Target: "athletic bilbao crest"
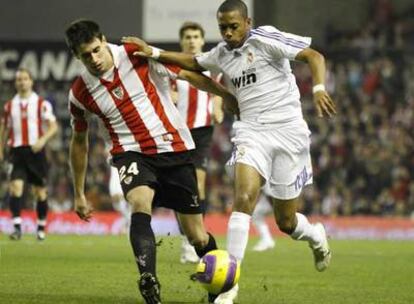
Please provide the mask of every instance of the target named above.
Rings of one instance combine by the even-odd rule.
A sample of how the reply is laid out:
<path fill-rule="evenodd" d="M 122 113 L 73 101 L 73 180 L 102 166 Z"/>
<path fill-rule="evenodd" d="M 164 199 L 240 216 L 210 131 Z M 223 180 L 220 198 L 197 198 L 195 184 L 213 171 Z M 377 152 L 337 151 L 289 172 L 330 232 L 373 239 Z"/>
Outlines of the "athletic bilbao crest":
<path fill-rule="evenodd" d="M 116 87 L 116 88 L 112 90 L 112 94 L 118 99 L 123 99 L 124 93 L 123 88 L 120 86 Z"/>

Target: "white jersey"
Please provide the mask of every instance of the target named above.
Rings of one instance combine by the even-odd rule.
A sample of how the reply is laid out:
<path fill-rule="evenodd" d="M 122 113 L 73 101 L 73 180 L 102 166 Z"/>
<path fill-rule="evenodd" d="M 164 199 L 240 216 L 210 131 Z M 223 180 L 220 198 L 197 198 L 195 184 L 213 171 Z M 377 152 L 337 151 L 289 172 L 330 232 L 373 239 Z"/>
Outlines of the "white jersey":
<path fill-rule="evenodd" d="M 7 102 L 4 107 L 3 122 L 9 132 L 8 135 L 8 144 L 10 147 L 29 146 L 34 145 L 37 141 L 44 133 L 45 123 L 56 120 L 50 102 L 44 99 L 33 92 L 28 98 L 23 99 L 17 93 L 13 99 Z"/>
<path fill-rule="evenodd" d="M 298 53 L 309 46 L 312 38 L 299 36 L 282 32 L 271 26 L 263 26 L 251 30 L 247 39 L 241 47 L 236 49 L 229 49 L 224 41 L 220 43 L 210 51 L 195 57 L 200 66 L 215 73 L 222 73 L 227 86 L 231 88 L 238 100 L 242 122 L 268 124 L 287 122 L 303 118 L 301 108 L 299 90 L 290 66 L 290 60 L 294 60 Z"/>
<path fill-rule="evenodd" d="M 78 131 L 84 131 L 88 127 L 87 118 L 90 113 L 96 114 L 102 121 L 107 130 L 112 142 L 111 154 L 117 154 L 126 151 L 133 151 L 145 154 L 156 154 L 168 152 L 180 152 L 194 149 L 194 144 L 190 132 L 171 99 L 169 88 L 169 81 L 176 78 L 180 70 L 177 66 L 158 63 L 150 59 L 139 58 L 132 55 L 137 49 L 133 44 L 119 45 L 108 44 L 114 59 L 114 68 L 100 78 L 94 76 L 85 70 L 74 82 L 69 95 L 69 106 L 72 117 L 73 128 Z"/>

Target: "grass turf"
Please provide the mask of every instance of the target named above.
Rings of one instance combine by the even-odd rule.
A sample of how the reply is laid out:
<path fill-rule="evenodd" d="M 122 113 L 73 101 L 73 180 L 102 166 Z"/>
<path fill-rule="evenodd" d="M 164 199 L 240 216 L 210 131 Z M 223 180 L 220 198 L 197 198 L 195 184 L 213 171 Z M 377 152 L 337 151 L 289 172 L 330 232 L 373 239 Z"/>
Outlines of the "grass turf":
<path fill-rule="evenodd" d="M 242 269 L 238 303 L 269 303 L 288 304 L 292 303 L 345 304 L 365 303 L 381 304 L 414 303 L 414 242 L 397 241 L 331 241 L 333 256 L 331 268 L 326 273 L 319 273 L 314 270 L 311 252 L 303 242 L 294 242 L 286 238 L 277 241 L 276 248 L 271 252 L 255 253 L 248 250 Z M 38 243 L 32 235 L 25 235 L 20 242 L 10 242 L 4 234 L 0 239 L 0 303 L 101 303 L 143 303 L 136 287 L 137 274 L 129 243 L 125 236 L 49 236 L 45 242 Z M 194 269 L 194 265 L 180 265 L 179 260 L 180 238 L 164 237 L 158 249 L 158 273 L 162 286 L 163 303 L 199 303 L 206 302 L 205 293 L 198 284 L 190 281 L 189 276 Z M 224 240 L 220 239 L 220 247 L 224 246 Z M 250 245 L 255 244 L 252 238 Z"/>

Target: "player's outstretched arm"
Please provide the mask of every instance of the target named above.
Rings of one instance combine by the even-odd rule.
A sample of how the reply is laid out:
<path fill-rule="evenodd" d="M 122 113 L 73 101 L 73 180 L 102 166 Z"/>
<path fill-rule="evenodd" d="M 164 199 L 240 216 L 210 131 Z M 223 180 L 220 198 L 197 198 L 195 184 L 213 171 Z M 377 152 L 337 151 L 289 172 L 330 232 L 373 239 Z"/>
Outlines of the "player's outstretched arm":
<path fill-rule="evenodd" d="M 87 131 L 83 132 L 78 132 L 73 130 L 72 136 L 70 144 L 70 163 L 72 174 L 73 183 L 74 189 L 74 204 L 75 210 L 78 215 L 82 220 L 89 221 L 92 213 L 92 209 L 87 202 L 84 191 L 84 186 L 85 182 L 87 165 L 88 159 L 88 135 Z"/>
<path fill-rule="evenodd" d="M 311 48 L 306 48 L 298 53 L 295 59 L 301 61 L 308 63 L 311 70 L 312 77 L 313 81 L 313 97 L 316 107 L 319 118 L 325 114 L 331 117 L 336 114 L 336 108 L 335 104 L 325 89 L 325 79 L 326 69 L 324 56 Z"/>
<path fill-rule="evenodd" d="M 161 50 L 150 46 L 144 41 L 136 37 L 123 37 L 121 40 L 122 43 L 132 44 L 136 45 L 139 51 L 134 52 L 134 55 L 137 56 L 154 59 L 164 63 L 174 64 L 179 66 L 187 70 L 198 71 L 205 71 L 197 62 L 195 58 L 192 54 L 188 54 L 184 53 L 167 51 Z"/>
<path fill-rule="evenodd" d="M 227 90 L 224 86 L 201 73 L 190 71 L 185 70 L 181 70 L 178 75 L 179 78 L 187 81 L 191 83 L 195 87 L 201 90 L 206 91 L 213 94 L 221 97 L 226 108 L 233 114 L 238 116 L 239 114 L 238 103 L 236 97 Z"/>

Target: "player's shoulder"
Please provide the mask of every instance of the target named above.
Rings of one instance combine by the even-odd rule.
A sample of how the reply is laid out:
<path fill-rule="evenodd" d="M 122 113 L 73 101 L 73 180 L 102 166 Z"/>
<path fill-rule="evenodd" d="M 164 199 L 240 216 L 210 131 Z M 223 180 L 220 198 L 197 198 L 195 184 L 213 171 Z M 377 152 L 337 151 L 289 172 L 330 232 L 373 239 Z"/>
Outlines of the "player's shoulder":
<path fill-rule="evenodd" d="M 84 98 L 88 93 L 88 89 L 84 79 L 82 76 L 83 73 L 80 74 L 82 75 L 77 76 L 72 83 L 71 87 L 69 91 L 69 99 L 71 102 L 73 98 L 76 98 L 78 100 L 83 100 Z"/>
<path fill-rule="evenodd" d="M 263 43 L 267 43 L 277 41 L 282 35 L 281 31 L 279 31 L 276 27 L 268 25 L 264 26 L 262 26 L 255 28 L 250 31 L 250 41 L 257 41 Z"/>

